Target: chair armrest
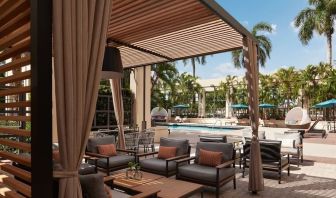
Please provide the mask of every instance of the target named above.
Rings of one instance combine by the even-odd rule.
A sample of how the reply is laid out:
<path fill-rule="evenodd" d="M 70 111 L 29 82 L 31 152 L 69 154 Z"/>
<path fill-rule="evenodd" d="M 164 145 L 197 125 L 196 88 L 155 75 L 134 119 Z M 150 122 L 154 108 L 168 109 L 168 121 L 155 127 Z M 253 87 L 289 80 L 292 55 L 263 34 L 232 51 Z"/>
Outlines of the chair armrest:
<path fill-rule="evenodd" d="M 196 159 L 196 157 L 189 157 L 187 158 L 186 158 L 174 161 L 178 164 L 184 162 L 190 161 Z"/>
<path fill-rule="evenodd" d="M 82 157 L 86 160 L 97 160 L 100 158 L 93 156 L 85 155 Z"/>
<path fill-rule="evenodd" d="M 221 169 L 227 167 L 227 166 L 235 163 L 235 160 L 232 160 L 225 162 L 217 166 L 216 165 L 216 169 Z"/>
<path fill-rule="evenodd" d="M 139 154 L 136 154 L 137 157 L 141 157 L 151 155 L 158 154 L 158 151 L 154 152 L 146 153 Z"/>
<path fill-rule="evenodd" d="M 88 152 L 86 152 L 85 155 L 99 158 L 109 158 L 110 156 L 100 154 Z"/>
<path fill-rule="evenodd" d="M 172 161 L 180 159 L 189 157 L 189 155 L 187 154 L 185 155 L 183 155 L 169 158 L 165 159 L 167 161 Z"/>
<path fill-rule="evenodd" d="M 120 152 L 129 153 L 136 154 L 137 152 L 132 150 L 118 149 L 116 150 Z"/>
<path fill-rule="evenodd" d="M 139 194 L 132 196 L 130 197 L 133 198 L 142 198 L 153 197 L 157 197 L 157 194 L 161 191 L 159 190 L 150 190 L 146 192 L 143 192 Z"/>

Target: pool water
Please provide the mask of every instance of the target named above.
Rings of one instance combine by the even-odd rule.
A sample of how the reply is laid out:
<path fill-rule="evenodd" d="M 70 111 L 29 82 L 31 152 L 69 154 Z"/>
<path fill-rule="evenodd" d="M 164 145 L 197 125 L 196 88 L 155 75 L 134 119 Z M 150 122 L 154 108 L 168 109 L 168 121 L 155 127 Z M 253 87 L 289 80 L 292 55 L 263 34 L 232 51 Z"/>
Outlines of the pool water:
<path fill-rule="evenodd" d="M 234 130 L 238 130 L 242 129 L 242 127 L 228 126 L 208 126 L 206 125 L 202 126 L 196 125 L 198 126 L 186 125 L 168 125 L 168 129 L 170 129 L 172 133 L 173 132 L 179 132 L 186 131 L 190 132 L 194 131 L 195 132 L 226 132 Z"/>

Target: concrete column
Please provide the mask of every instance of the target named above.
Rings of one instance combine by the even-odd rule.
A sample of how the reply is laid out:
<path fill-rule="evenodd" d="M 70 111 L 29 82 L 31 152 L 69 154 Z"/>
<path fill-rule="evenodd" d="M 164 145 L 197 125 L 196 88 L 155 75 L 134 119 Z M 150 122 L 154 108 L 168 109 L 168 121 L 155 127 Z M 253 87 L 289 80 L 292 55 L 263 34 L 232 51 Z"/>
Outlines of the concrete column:
<path fill-rule="evenodd" d="M 199 101 L 198 113 L 198 117 L 203 117 L 204 119 L 205 115 L 206 103 L 205 91 L 203 88 L 200 94 L 199 92 L 198 98 L 199 97 L 198 101 Z"/>
<path fill-rule="evenodd" d="M 230 93 L 228 92 L 226 92 L 226 108 L 225 106 L 226 110 L 225 113 L 225 117 L 228 118 L 232 117 L 232 111 L 231 104 L 232 106 L 230 98 Z"/>
<path fill-rule="evenodd" d="M 151 117 L 150 113 L 151 109 L 151 68 L 150 66 L 147 66 L 143 67 L 139 67 L 134 69 L 134 72 L 131 72 L 130 83 L 130 88 L 133 94 L 134 94 L 133 113 L 133 119 L 136 125 L 138 125 L 141 130 L 144 126 L 144 122 L 142 121 L 146 121 L 146 128 L 152 127 L 151 126 Z"/>

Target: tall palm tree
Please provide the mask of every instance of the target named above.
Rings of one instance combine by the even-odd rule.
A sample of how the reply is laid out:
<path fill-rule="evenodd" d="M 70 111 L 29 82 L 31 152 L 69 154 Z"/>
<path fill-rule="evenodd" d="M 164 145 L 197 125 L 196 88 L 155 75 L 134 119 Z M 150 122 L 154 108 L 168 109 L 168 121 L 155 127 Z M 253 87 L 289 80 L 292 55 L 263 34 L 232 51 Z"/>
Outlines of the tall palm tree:
<path fill-rule="evenodd" d="M 203 65 L 207 64 L 206 63 L 206 56 L 198 56 L 200 57 L 195 57 L 187 59 L 185 59 L 183 60 L 183 64 L 186 66 L 189 62 L 190 61 L 192 65 L 193 77 L 196 77 L 196 63 Z"/>
<path fill-rule="evenodd" d="M 312 38 L 315 31 L 320 35 L 326 36 L 327 40 L 327 62 L 332 66 L 332 35 L 334 32 L 334 23 L 336 11 L 336 0 L 309 0 L 309 4 L 310 6 L 300 11 L 298 15 L 295 17 L 294 22 L 295 26 L 299 28 L 299 32 L 298 34 L 299 38 L 303 45 L 307 45 Z"/>
<path fill-rule="evenodd" d="M 259 23 L 258 23 L 253 27 L 251 32 L 258 42 L 258 64 L 264 67 L 266 63 L 267 58 L 270 58 L 270 53 L 272 49 L 272 44 L 269 38 L 264 34 L 265 32 L 269 33 L 273 33 L 273 29 L 271 25 L 265 22 L 261 22 Z M 243 51 L 241 50 L 236 50 L 232 52 L 232 60 L 236 68 L 240 68 L 244 66 L 243 59 Z"/>

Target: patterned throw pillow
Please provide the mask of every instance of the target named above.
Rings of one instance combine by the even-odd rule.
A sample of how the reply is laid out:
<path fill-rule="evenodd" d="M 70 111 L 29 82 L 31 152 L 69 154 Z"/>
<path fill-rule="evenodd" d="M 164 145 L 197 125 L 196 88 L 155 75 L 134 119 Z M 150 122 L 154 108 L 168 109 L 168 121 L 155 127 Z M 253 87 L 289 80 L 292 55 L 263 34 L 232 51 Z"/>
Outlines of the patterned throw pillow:
<path fill-rule="evenodd" d="M 158 158 L 161 159 L 166 159 L 171 158 L 176 156 L 176 152 L 177 148 L 175 147 L 169 147 L 161 146 L 159 147 Z"/>
<path fill-rule="evenodd" d="M 221 152 L 208 151 L 203 149 L 200 149 L 199 158 L 198 164 L 208 166 L 215 167 L 219 165 L 222 164 L 222 159 L 223 153 Z"/>
<path fill-rule="evenodd" d="M 103 145 L 99 145 L 97 146 L 98 148 L 99 155 L 100 154 L 108 156 L 116 156 L 117 154 L 116 148 L 114 144 L 107 144 Z"/>

